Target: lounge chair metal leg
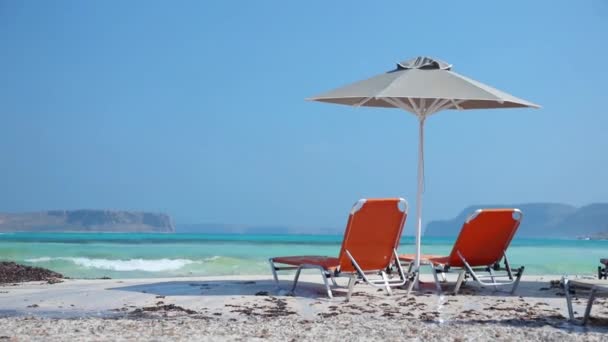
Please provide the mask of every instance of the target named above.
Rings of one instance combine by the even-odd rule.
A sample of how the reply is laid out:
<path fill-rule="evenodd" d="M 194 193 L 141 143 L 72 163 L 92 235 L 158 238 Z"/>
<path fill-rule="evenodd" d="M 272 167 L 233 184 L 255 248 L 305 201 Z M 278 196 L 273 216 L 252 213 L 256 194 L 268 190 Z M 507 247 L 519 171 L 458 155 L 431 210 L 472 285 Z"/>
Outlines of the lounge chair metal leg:
<path fill-rule="evenodd" d="M 412 273 L 413 263 L 410 262 L 408 266 L 407 272 L 406 275 L 406 282 L 408 291 L 408 295 L 412 287 L 410 283 L 414 282 L 413 281 Z"/>
<path fill-rule="evenodd" d="M 431 267 L 432 273 L 434 277 L 435 284 L 436 286 L 437 294 L 441 294 L 442 290 L 439 281 L 438 277 L 437 272 L 434 265 L 431 262 Z"/>
<path fill-rule="evenodd" d="M 478 278 L 474 270 L 469 264 L 465 258 L 464 258 L 460 252 L 457 252 L 461 259 L 464 265 L 464 270 L 466 275 L 467 271 L 468 273 L 474 281 L 481 285 L 482 286 L 484 286 L 483 282 Z"/>
<path fill-rule="evenodd" d="M 356 283 L 356 275 L 353 274 L 349 279 L 348 286 L 348 291 L 346 301 L 350 301 L 350 297 L 351 298 L 355 283 Z"/>
<path fill-rule="evenodd" d="M 299 278 L 302 268 L 303 267 L 298 267 L 298 268 L 295 275 L 291 292 L 295 292 L 295 291 Z"/>
<path fill-rule="evenodd" d="M 504 262 L 505 268 L 508 274 L 510 280 L 512 280 L 513 279 L 512 270 L 508 261 L 507 255 L 505 253 L 504 256 Z"/>
<path fill-rule="evenodd" d="M 399 261 L 399 256 L 396 250 L 394 248 L 393 253 L 395 260 L 395 265 L 398 272 L 400 278 L 404 285 L 407 281 L 407 277 L 408 275 L 404 273 L 403 267 Z"/>
<path fill-rule="evenodd" d="M 268 260 L 270 266 L 271 272 L 273 276 L 274 282 L 275 280 L 276 285 L 278 285 L 279 281 L 278 282 L 278 277 L 275 266 L 272 258 Z"/>
<path fill-rule="evenodd" d="M 413 263 L 410 262 L 409 264 L 407 273 L 410 274 L 412 270 L 413 266 Z"/>
<path fill-rule="evenodd" d="M 567 304 L 569 319 L 573 324 L 575 319 L 574 314 L 572 304 L 572 300 L 570 292 L 569 280 L 567 278 L 563 278 L 562 280 L 564 287 Z"/>
<path fill-rule="evenodd" d="M 328 296 L 331 299 L 333 299 L 333 295 L 329 284 L 327 278 L 327 276 L 324 270 L 322 269 L 321 268 L 321 273 Z"/>
<path fill-rule="evenodd" d="M 488 267 L 488 271 L 490 274 L 490 278 L 493 284 L 494 282 L 495 284 L 495 280 L 493 268 L 490 266 Z M 495 285 L 493 286 L 495 290 L 498 290 L 497 285 Z"/>
<path fill-rule="evenodd" d="M 419 280 L 420 270 L 419 266 L 417 269 L 414 265 L 413 270 L 413 271 L 410 271 L 414 274 L 413 275 L 410 279 L 411 284 L 410 289 L 410 290 L 416 288 L 414 289 L 419 289 Z"/>
<path fill-rule="evenodd" d="M 517 289 L 524 271 L 525 267 L 523 266 L 521 266 L 518 270 L 515 282 L 514 283 L 511 292 L 511 294 L 515 294 L 515 293 Z"/>
<path fill-rule="evenodd" d="M 271 271 L 276 285 L 279 286 L 279 282 L 278 277 L 275 266 L 274 265 L 273 259 L 272 258 L 268 260 L 270 265 Z"/>
<path fill-rule="evenodd" d="M 346 255 L 350 258 L 351 263 L 355 270 L 354 275 L 356 276 L 356 280 L 366 283 L 377 288 L 384 288 L 389 296 L 393 293 L 391 287 L 395 287 L 404 286 L 409 278 L 404 272 L 401 264 L 397 263 L 396 267 L 399 273 L 399 279 L 390 279 L 387 273 L 385 270 L 373 272 L 380 275 L 381 279 L 370 279 L 367 274 L 363 270 L 348 250 L 345 250 Z M 398 260 L 398 255 L 395 249 L 393 253 L 394 260 Z M 354 285 L 351 282 L 349 285 L 350 286 Z"/>
<path fill-rule="evenodd" d="M 597 289 L 594 286 L 591 290 L 588 301 L 587 305 L 583 319 L 582 324 L 585 325 L 586 325 L 587 322 L 589 317 L 590 317 L 591 311 L 596 294 Z"/>
<path fill-rule="evenodd" d="M 409 295 L 413 288 L 416 282 L 417 276 L 417 272 L 413 272 L 415 273 L 413 274 L 409 272 L 408 273 L 409 278 L 408 283 L 406 295 Z"/>
<path fill-rule="evenodd" d="M 392 291 L 391 291 L 388 279 L 386 273 L 383 271 L 381 271 L 382 278 L 384 282 L 385 286 L 385 289 L 387 293 L 388 296 L 392 295 Z"/>
<path fill-rule="evenodd" d="M 332 282 L 333 286 L 336 286 L 337 288 L 338 285 L 333 274 L 330 271 L 330 278 Z"/>
<path fill-rule="evenodd" d="M 454 294 L 457 295 L 463 282 L 465 277 L 466 272 L 467 271 L 463 269 L 463 271 L 462 269 L 458 275 L 458 277 L 454 290 Z"/>

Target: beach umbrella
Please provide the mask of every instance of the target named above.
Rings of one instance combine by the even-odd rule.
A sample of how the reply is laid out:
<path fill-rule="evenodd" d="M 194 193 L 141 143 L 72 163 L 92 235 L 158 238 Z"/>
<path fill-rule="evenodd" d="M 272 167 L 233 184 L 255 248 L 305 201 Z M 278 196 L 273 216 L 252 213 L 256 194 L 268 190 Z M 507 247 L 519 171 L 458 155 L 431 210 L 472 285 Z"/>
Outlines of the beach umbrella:
<path fill-rule="evenodd" d="M 396 69 L 379 75 L 338 88 L 310 98 L 308 100 L 354 106 L 399 108 L 415 115 L 419 122 L 419 135 L 417 188 L 416 255 L 414 269 L 418 270 L 420 264 L 421 246 L 422 212 L 422 200 L 424 173 L 424 123 L 429 116 L 444 110 L 461 110 L 530 107 L 539 109 L 538 105 L 516 97 L 479 82 L 466 77 L 452 71 L 452 65 L 440 60 L 428 57 L 418 57 L 413 59 L 398 63 Z"/>

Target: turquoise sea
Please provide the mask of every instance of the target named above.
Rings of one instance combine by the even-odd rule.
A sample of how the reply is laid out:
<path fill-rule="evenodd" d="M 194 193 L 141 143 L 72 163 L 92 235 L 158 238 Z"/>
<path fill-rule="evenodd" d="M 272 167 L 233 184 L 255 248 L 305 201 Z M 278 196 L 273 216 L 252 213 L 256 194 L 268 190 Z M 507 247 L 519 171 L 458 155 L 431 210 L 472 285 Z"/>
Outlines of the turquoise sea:
<path fill-rule="evenodd" d="M 55 233 L 0 233 L 0 260 L 10 260 L 29 265 L 45 267 L 75 278 L 94 278 L 106 276 L 113 278 L 158 277 L 250 274 L 269 274 L 267 259 L 272 256 L 295 255 L 320 255 L 337 256 L 343 236 L 319 235 L 227 235 L 181 234 Z M 608 241 L 563 240 L 547 239 L 515 239 L 507 252 L 512 265 L 525 264 L 527 274 L 595 274 L 600 257 L 608 257 Z M 450 252 L 454 239 L 442 238 L 423 238 L 423 253 L 434 254 L 446 254 Z M 401 244 L 399 253 L 415 253 L 414 237 L 404 237 Z"/>

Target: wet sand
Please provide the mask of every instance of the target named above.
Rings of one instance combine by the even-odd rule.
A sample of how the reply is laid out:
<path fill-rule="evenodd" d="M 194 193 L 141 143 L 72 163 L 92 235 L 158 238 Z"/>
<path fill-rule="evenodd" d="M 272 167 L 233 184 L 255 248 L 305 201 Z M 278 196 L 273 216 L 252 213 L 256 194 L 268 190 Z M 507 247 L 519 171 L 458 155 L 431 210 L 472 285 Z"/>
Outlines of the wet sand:
<path fill-rule="evenodd" d="M 305 274 L 294 295 L 289 292 L 289 282 L 285 281 L 278 290 L 268 275 L 164 279 L 80 280 L 67 279 L 60 283 L 35 282 L 0 285 L 0 340 L 193 340 L 354 340 L 377 338 L 396 340 L 405 339 L 463 341 L 468 340 L 605 340 L 608 332 L 608 300 L 601 298 L 597 300 L 592 313 L 593 318 L 587 328 L 568 323 L 564 291 L 555 282 L 560 276 L 525 276 L 516 295 L 488 288 L 482 289 L 468 282 L 459 295 L 450 295 L 449 286 L 439 296 L 431 285 L 406 295 L 404 290 L 396 289 L 393 296 L 386 296 L 384 292 L 363 284 L 356 286 L 351 302 L 345 302 L 345 289 L 334 290 L 335 299 L 327 299 L 319 275 Z M 577 293 L 574 308 L 578 316 L 582 315 L 586 301 L 585 293 Z M 431 280 L 427 275 L 422 280 Z"/>

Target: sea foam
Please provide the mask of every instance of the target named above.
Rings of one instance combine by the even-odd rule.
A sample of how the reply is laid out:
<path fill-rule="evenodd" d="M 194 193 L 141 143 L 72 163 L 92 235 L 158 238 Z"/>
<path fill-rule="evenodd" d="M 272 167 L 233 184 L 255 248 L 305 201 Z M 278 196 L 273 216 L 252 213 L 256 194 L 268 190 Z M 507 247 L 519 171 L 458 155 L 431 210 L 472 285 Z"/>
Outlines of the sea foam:
<path fill-rule="evenodd" d="M 165 258 L 161 259 L 128 259 L 128 260 L 78 257 L 38 257 L 24 260 L 27 262 L 34 263 L 50 262 L 55 260 L 68 261 L 85 268 L 92 268 L 116 271 L 141 271 L 154 272 L 173 271 L 178 270 L 190 264 L 201 263 L 216 260 L 218 257 L 212 257 L 201 260 L 179 259 L 169 259 Z"/>

